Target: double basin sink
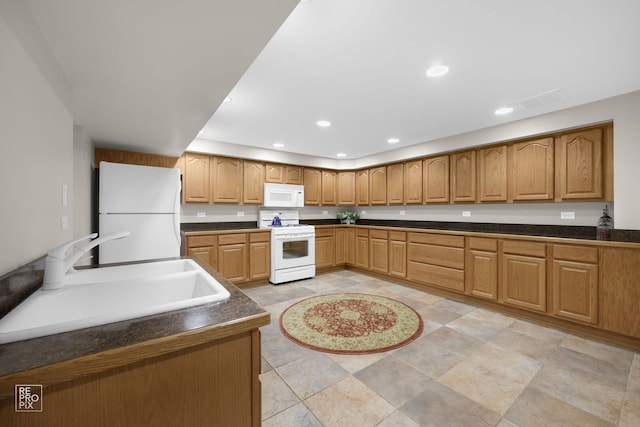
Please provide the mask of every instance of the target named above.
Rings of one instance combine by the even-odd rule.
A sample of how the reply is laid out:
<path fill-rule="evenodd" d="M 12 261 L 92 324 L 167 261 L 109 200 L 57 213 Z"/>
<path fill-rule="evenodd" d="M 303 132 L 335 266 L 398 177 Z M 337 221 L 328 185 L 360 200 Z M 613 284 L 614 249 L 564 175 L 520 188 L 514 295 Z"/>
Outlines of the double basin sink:
<path fill-rule="evenodd" d="M 53 290 L 38 290 L 0 320 L 0 344 L 33 338 L 121 321 L 206 304 L 224 301 L 230 297 L 230 292 L 192 259 L 178 259 L 80 270 L 69 272 L 64 279 L 64 288 Z"/>

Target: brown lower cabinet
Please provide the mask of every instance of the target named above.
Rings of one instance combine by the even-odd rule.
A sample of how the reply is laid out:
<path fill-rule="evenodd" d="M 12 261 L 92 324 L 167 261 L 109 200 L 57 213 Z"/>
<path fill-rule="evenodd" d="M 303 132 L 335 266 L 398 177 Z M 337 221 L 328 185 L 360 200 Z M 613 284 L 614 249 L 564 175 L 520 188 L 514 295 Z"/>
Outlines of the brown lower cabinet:
<path fill-rule="evenodd" d="M 226 232 L 205 232 L 191 233 L 186 236 L 187 255 L 196 256 L 209 265 L 220 272 L 225 278 L 240 286 L 249 283 L 269 279 L 271 266 L 270 231 L 258 231 L 252 232 L 240 231 Z"/>
<path fill-rule="evenodd" d="M 496 301 L 498 297 L 498 243 L 497 239 L 469 237 L 467 241 L 465 276 L 467 291 L 471 295 Z"/>
<path fill-rule="evenodd" d="M 540 312 L 546 312 L 547 308 L 546 277 L 546 244 L 540 243 L 508 240 L 503 242 L 502 267 L 501 271 L 502 293 L 500 298 L 502 303 L 515 306 L 519 308 Z"/>

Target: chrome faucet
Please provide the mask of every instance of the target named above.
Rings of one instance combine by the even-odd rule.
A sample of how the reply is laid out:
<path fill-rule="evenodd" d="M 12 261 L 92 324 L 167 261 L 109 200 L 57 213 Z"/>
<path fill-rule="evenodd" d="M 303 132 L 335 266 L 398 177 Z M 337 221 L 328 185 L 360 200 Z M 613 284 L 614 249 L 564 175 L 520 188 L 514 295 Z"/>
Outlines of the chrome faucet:
<path fill-rule="evenodd" d="M 82 256 L 93 248 L 107 241 L 127 237 L 130 233 L 126 231 L 110 233 L 99 238 L 97 233 L 93 233 L 66 243 L 49 251 L 45 263 L 44 280 L 42 290 L 53 290 L 62 288 L 64 285 L 63 281 L 64 277 L 68 272 L 73 270 L 73 266 Z M 67 256 L 66 253 L 70 247 L 86 239 L 93 239 Z"/>

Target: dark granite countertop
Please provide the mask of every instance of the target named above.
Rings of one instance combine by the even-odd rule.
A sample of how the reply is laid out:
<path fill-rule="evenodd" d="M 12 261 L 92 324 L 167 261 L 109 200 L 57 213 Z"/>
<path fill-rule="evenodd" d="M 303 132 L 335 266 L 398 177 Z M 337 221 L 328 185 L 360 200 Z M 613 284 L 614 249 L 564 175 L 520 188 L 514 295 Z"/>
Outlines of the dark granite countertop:
<path fill-rule="evenodd" d="M 268 312 L 213 269 L 193 258 L 230 292 L 230 297 L 227 301 L 198 306 L 84 329 L 0 345 L 0 377 L 27 370 L 135 344 L 179 334 L 201 328 L 223 328 L 257 316 L 268 316 Z M 38 277 L 42 284 L 42 271 L 32 267 L 33 275 Z M 0 281 L 0 291 L 4 280 L 9 281 L 10 277 L 4 276 Z"/>
<path fill-rule="evenodd" d="M 527 224 L 486 223 L 464 222 L 424 221 L 390 220 L 360 219 L 357 225 L 380 226 L 450 231 L 473 232 L 545 237 L 580 239 L 585 240 L 596 240 L 596 227 L 592 226 L 533 225 Z M 199 232 L 229 230 L 252 229 L 257 228 L 257 222 L 246 221 L 242 222 L 206 223 L 184 223 L 180 225 L 183 232 Z M 623 242 L 640 243 L 640 230 L 631 230 L 613 229 L 612 241 Z M 339 221 L 335 219 L 325 219 L 309 220 L 305 219 L 300 222 L 312 225 L 338 225 Z"/>

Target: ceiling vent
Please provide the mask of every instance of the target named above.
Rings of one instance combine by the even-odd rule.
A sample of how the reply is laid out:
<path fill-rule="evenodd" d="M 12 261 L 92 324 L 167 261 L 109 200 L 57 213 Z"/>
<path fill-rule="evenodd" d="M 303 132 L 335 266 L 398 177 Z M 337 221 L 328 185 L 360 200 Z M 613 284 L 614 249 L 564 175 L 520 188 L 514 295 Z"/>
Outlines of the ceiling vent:
<path fill-rule="evenodd" d="M 567 101 L 568 97 L 559 89 L 553 89 L 531 97 L 526 98 L 515 103 L 518 108 L 525 110 L 532 110 L 541 107 L 547 106 L 561 102 Z"/>

